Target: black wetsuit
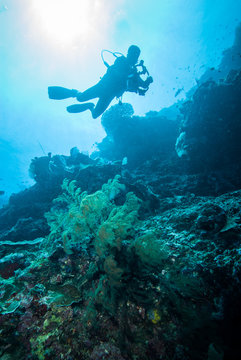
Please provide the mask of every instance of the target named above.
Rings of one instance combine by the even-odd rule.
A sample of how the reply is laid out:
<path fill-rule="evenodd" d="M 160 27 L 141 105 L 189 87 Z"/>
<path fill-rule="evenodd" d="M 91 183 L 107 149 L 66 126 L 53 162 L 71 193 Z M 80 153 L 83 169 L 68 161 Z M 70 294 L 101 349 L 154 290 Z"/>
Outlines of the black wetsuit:
<path fill-rule="evenodd" d="M 83 92 L 77 95 L 77 100 L 81 102 L 87 101 L 95 98 L 99 98 L 99 100 L 96 105 L 96 106 L 91 109 L 93 118 L 96 118 L 102 114 L 107 108 L 111 102 L 115 97 L 120 97 L 127 89 L 128 77 L 136 72 L 136 68 L 130 65 L 126 57 L 122 56 L 116 59 L 113 65 L 108 68 L 106 73 L 97 84 Z"/>

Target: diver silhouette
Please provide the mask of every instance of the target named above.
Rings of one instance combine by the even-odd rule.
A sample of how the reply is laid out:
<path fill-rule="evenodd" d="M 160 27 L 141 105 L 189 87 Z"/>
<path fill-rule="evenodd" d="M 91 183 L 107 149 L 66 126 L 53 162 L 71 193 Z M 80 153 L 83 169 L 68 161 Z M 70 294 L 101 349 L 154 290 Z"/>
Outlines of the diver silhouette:
<path fill-rule="evenodd" d="M 120 98 L 126 91 L 138 93 L 140 95 L 144 96 L 153 80 L 148 71 L 144 65 L 144 61 L 142 60 L 137 64 L 140 53 L 140 49 L 135 45 L 131 45 L 128 50 L 126 58 L 124 55 L 119 56 L 115 55 L 121 53 L 112 53 L 116 58 L 114 64 L 110 66 L 107 62 L 105 62 L 102 54 L 102 59 L 107 67 L 107 71 L 105 74 L 97 84 L 89 88 L 83 92 L 78 92 L 78 90 L 65 88 L 57 86 L 50 86 L 48 89 L 49 99 L 62 100 L 71 97 L 75 97 L 80 102 L 85 102 L 84 104 L 74 104 L 67 107 L 67 111 L 70 113 L 79 113 L 88 110 L 90 110 L 94 119 L 100 116 L 108 107 L 111 102 L 115 97 Z M 96 105 L 91 102 L 86 102 L 90 100 L 98 97 L 99 99 Z M 149 76 L 144 81 L 140 76 L 146 74 Z M 138 67 L 142 67 L 141 71 L 138 71 Z"/>

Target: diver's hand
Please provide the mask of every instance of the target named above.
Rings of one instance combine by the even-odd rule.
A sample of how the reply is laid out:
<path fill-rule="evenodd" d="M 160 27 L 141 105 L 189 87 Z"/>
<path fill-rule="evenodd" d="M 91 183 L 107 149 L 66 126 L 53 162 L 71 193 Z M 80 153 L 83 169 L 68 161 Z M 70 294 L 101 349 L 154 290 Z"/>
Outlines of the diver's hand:
<path fill-rule="evenodd" d="M 150 75 L 144 82 L 143 80 L 143 85 L 142 83 L 141 87 L 148 88 L 151 83 L 153 82 L 153 79 Z"/>
<path fill-rule="evenodd" d="M 147 77 L 146 81 L 149 86 L 152 82 L 153 84 L 153 80 L 152 76 L 148 76 L 148 79 Z"/>
<path fill-rule="evenodd" d="M 138 89 L 138 94 L 141 96 L 145 96 L 145 95 L 147 91 L 147 89 Z"/>

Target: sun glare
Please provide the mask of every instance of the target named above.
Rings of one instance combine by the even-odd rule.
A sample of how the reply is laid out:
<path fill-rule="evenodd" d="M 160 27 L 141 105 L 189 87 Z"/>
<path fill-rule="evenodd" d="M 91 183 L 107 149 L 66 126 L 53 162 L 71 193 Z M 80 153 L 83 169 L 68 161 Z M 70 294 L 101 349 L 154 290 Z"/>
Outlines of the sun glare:
<path fill-rule="evenodd" d="M 59 44 L 65 45 L 67 44 L 72 45 L 77 41 L 84 41 L 90 40 L 93 35 L 96 21 L 98 21 L 98 16 L 101 16 L 98 1 L 90 0 L 34 0 L 33 3 L 34 16 L 42 30 L 49 39 L 54 41 Z"/>

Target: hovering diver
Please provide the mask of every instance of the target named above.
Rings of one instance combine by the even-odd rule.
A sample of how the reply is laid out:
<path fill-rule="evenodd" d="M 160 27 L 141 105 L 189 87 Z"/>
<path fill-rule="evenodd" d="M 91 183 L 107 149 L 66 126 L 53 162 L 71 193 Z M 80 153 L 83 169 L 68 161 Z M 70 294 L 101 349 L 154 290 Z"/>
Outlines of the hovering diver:
<path fill-rule="evenodd" d="M 48 87 L 48 93 L 50 99 L 60 100 L 72 97 L 76 98 L 80 102 L 85 102 L 84 104 L 74 104 L 67 107 L 67 111 L 70 113 L 79 113 L 90 109 L 93 119 L 97 118 L 104 112 L 115 97 L 119 98 L 127 91 L 136 93 L 142 96 L 144 96 L 150 85 L 153 81 L 153 79 L 144 65 L 144 61 L 142 60 L 137 64 L 140 53 L 140 49 L 135 45 L 130 45 L 126 58 L 123 54 L 117 52 L 113 53 L 107 50 L 102 50 L 101 56 L 104 63 L 108 70 L 98 83 L 83 92 L 73 89 L 69 89 L 57 86 L 52 86 Z M 114 64 L 110 66 L 103 58 L 103 52 L 107 51 L 113 54 L 116 58 Z M 86 102 L 90 100 L 98 97 L 99 99 L 96 105 L 91 102 Z M 141 75 L 147 74 L 146 80 L 141 79 Z M 138 71 L 138 67 L 141 67 L 141 71 Z"/>

